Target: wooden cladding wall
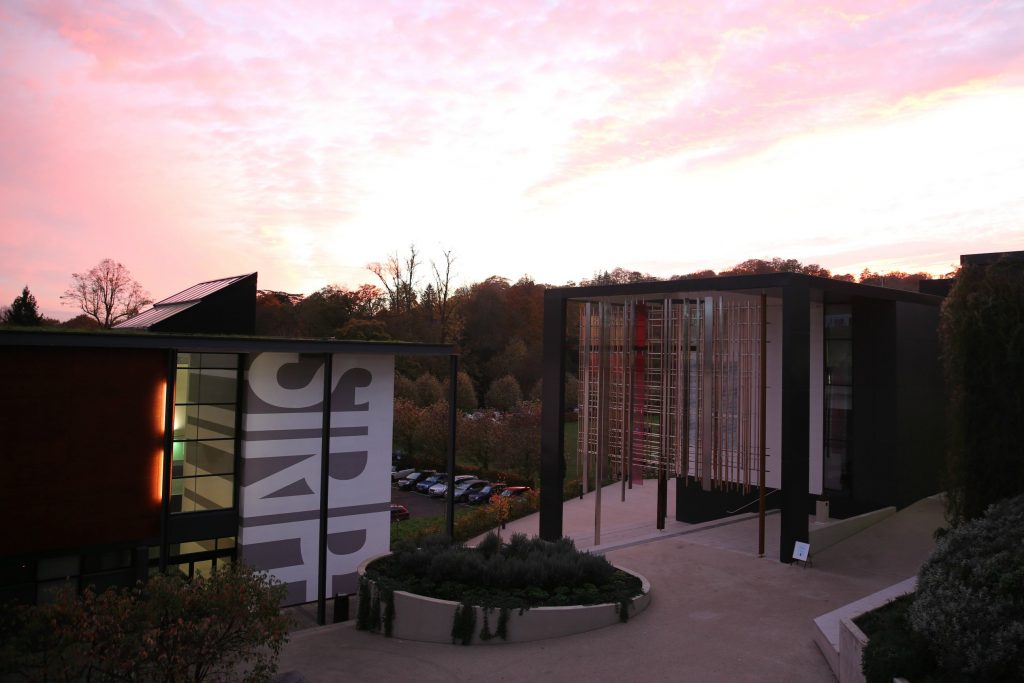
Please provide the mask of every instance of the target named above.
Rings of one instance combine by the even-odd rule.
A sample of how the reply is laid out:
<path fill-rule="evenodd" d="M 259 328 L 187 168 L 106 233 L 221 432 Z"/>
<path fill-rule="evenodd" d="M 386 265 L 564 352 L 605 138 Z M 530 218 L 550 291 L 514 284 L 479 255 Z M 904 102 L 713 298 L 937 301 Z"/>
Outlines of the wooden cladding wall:
<path fill-rule="evenodd" d="M 163 350 L 7 348 L 0 355 L 0 375 L 3 379 L 0 412 L 0 555 L 15 555 L 155 538 L 160 532 L 161 486 L 167 357 Z"/>

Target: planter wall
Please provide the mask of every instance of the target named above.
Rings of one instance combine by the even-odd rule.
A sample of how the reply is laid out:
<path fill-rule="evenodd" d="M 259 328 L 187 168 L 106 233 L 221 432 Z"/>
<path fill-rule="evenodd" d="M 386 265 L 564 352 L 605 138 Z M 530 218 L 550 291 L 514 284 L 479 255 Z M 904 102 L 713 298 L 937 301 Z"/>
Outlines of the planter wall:
<path fill-rule="evenodd" d="M 484 609 L 476 606 L 476 622 L 472 644 L 496 644 L 531 641 L 570 635 L 620 623 L 617 604 L 606 603 L 597 605 L 550 607 L 534 607 L 522 612 L 511 610 L 507 626 L 507 639 L 495 638 L 481 641 L 479 635 L 484 625 Z M 457 603 L 395 590 L 392 637 L 425 642 L 452 643 L 451 632 Z M 646 609 L 650 601 L 650 584 L 646 578 L 630 570 L 617 567 L 639 578 L 642 583 L 642 594 L 633 600 L 630 609 L 630 619 Z M 497 627 L 500 611 L 493 607 L 488 613 L 489 631 L 493 634 Z M 359 566 L 359 575 L 364 576 L 366 567 L 375 557 Z"/>

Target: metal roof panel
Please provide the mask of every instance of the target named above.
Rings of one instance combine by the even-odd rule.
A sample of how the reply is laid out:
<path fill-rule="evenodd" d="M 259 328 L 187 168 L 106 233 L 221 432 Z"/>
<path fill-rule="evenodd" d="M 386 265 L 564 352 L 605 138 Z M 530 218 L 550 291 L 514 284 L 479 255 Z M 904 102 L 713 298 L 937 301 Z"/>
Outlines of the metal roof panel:
<path fill-rule="evenodd" d="M 199 283 L 154 304 L 158 306 L 168 304 L 172 304 L 198 301 L 245 278 L 253 274 L 249 273 L 247 274 L 203 282 Z"/>
<path fill-rule="evenodd" d="M 137 315 L 114 326 L 114 329 L 147 329 L 153 325 L 196 305 L 197 301 L 174 304 L 157 304 L 152 308 L 142 312 Z"/>

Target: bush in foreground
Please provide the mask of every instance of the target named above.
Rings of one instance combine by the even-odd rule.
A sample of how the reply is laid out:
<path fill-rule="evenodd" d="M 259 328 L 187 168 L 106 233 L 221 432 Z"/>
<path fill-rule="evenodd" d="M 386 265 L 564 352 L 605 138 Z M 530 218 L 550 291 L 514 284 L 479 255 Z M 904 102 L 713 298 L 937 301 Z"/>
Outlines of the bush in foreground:
<path fill-rule="evenodd" d="M 278 581 L 244 567 L 236 566 L 188 581 L 171 575 L 157 575 L 133 589 L 110 589 L 98 595 L 89 589 L 78 595 L 65 591 L 54 604 L 6 609 L 0 622 L 0 673 L 31 681 L 269 681 L 276 669 L 278 656 L 286 640 L 289 618 L 278 610 L 284 588 Z"/>
<path fill-rule="evenodd" d="M 912 628 L 930 643 L 932 651 L 945 673 L 963 680 L 1024 680 L 1024 494 L 991 506 L 985 516 L 954 528 L 942 538 L 932 555 L 921 569 L 915 599 L 907 614 Z"/>
<path fill-rule="evenodd" d="M 869 639 L 863 654 L 862 671 L 868 683 L 890 683 L 896 677 L 903 677 L 915 681 L 933 680 L 935 673 L 935 663 L 928 646 L 928 642 L 912 629 L 907 618 L 907 612 L 914 599 L 913 593 L 896 599 L 882 607 L 853 620 Z"/>

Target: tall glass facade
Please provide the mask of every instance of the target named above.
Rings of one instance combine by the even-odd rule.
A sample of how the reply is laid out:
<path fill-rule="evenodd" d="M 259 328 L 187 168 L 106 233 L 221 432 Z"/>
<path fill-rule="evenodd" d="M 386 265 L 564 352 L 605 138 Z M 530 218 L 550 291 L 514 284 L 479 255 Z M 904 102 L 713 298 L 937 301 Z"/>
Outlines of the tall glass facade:
<path fill-rule="evenodd" d="M 178 353 L 175 395 L 172 478 L 171 483 L 171 513 L 181 513 L 230 508 L 234 506 L 234 484 L 238 421 L 239 362 L 237 354 Z"/>
<path fill-rule="evenodd" d="M 824 489 L 835 491 L 845 491 L 849 485 L 849 460 L 852 420 L 852 384 L 853 346 L 852 315 L 850 305 L 826 305 L 824 313 L 825 364 L 824 427 Z"/>

